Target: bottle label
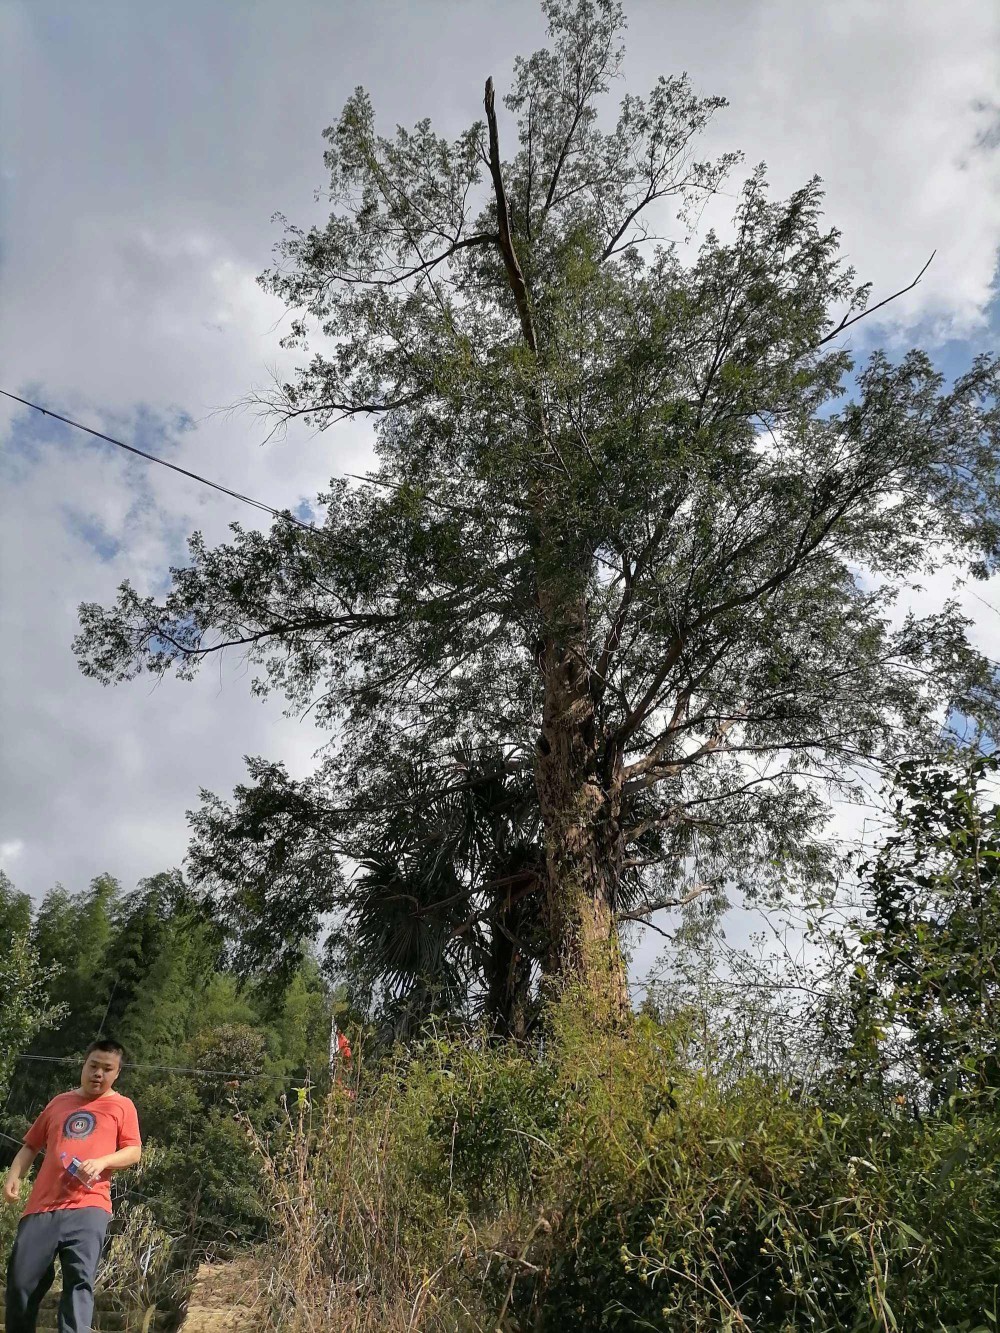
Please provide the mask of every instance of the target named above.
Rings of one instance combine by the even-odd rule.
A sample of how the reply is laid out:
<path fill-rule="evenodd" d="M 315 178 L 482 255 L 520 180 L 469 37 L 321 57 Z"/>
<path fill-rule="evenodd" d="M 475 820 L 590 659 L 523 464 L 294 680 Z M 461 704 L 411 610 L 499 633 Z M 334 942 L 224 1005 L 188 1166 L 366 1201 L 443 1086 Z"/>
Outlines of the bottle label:
<path fill-rule="evenodd" d="M 77 1157 L 70 1157 L 66 1152 L 60 1153 L 60 1159 L 63 1166 L 67 1173 L 74 1177 L 83 1187 L 89 1190 L 93 1188 L 92 1183 L 85 1180 L 80 1174 L 81 1162 Z"/>

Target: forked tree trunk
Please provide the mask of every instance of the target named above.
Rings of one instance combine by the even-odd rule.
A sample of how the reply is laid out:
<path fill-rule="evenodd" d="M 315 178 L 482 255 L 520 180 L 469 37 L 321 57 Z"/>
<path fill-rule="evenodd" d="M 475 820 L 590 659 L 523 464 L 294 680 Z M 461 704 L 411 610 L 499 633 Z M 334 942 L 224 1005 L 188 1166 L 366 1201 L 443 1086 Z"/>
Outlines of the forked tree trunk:
<path fill-rule="evenodd" d="M 607 789 L 599 775 L 595 712 L 586 673 L 581 649 L 547 646 L 540 660 L 545 682 L 542 727 L 536 753 L 536 782 L 544 830 L 547 870 L 545 918 L 549 937 L 548 972 L 560 988 L 577 985 L 596 1014 L 605 1014 L 613 1023 L 623 1020 L 630 1011 L 627 982 L 614 913 L 622 871 L 623 855 L 619 791 Z"/>

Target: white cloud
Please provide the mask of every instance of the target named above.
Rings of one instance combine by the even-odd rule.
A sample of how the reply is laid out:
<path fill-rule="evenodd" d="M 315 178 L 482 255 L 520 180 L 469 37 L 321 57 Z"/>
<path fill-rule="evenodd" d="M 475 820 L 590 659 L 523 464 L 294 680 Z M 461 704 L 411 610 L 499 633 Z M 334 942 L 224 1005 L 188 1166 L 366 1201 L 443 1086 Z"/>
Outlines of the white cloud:
<path fill-rule="evenodd" d="M 20 857 L 24 849 L 24 842 L 18 839 L 0 842 L 0 869 L 9 869 L 12 863 Z"/>
<path fill-rule="evenodd" d="M 700 92 L 728 96 L 731 106 L 719 114 L 708 137 L 715 149 L 740 147 L 750 163 L 766 160 L 776 194 L 786 194 L 818 173 L 825 181 L 829 221 L 842 230 L 844 250 L 863 278 L 875 281 L 877 299 L 908 284 L 934 250 L 937 258 L 920 286 L 873 321 L 892 333 L 909 338 L 920 321 L 925 339 L 982 335 L 1000 255 L 1000 8 L 991 0 L 959 0 L 945 8 L 931 0 L 855 0 L 834 4 L 784 0 L 686 2 L 667 6 L 651 1 L 627 7 L 632 15 L 629 68 L 641 86 L 663 68 L 687 68 Z M 710 210 L 709 221 L 724 224 L 733 204 L 723 198 Z"/>

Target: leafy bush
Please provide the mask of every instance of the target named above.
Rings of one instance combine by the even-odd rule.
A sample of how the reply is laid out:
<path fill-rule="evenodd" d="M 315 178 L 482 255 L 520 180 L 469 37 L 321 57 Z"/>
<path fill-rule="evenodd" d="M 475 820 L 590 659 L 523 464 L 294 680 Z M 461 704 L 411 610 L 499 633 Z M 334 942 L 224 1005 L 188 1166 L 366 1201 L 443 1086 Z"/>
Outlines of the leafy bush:
<path fill-rule="evenodd" d="M 758 1332 L 994 1329 L 997 1310 L 995 1257 L 1000 1239 L 1000 1123 L 992 1112 L 971 1104 L 920 1122 L 900 1108 L 886 1117 L 855 1094 L 805 1098 L 777 1080 L 750 1075 L 726 1084 L 682 1062 L 683 1035 L 647 1016 L 628 1035 L 596 1037 L 565 1007 L 540 1058 L 481 1040 L 434 1038 L 361 1082 L 356 1102 L 338 1088 L 327 1101 L 290 1112 L 281 1145 L 265 1156 L 279 1230 L 268 1285 L 281 1328 L 412 1329 L 754 1330 Z"/>

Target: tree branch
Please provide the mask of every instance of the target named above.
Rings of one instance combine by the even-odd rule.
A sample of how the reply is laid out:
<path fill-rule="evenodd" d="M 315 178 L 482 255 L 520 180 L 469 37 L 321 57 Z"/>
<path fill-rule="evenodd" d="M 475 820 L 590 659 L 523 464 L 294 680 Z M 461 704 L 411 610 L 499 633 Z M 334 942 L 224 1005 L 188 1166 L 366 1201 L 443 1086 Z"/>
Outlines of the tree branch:
<path fill-rule="evenodd" d="M 507 911 L 524 898 L 535 892 L 541 887 L 542 881 L 535 871 L 524 871 L 521 875 L 508 877 L 513 882 L 523 877 L 529 880 L 524 887 L 513 893 L 509 893 L 502 902 L 487 904 L 451 931 L 451 938 L 460 937 L 480 921 L 491 919 L 498 909 Z M 502 884 L 502 880 L 494 883 Z"/>
<path fill-rule="evenodd" d="M 612 622 L 595 669 L 598 679 L 605 682 L 613 655 L 618 649 L 634 596 L 636 583 L 660 541 L 663 529 L 662 523 L 657 523 L 647 543 L 637 557 L 633 568 L 627 556 L 623 556 L 622 570 L 623 592 L 616 614 Z"/>
<path fill-rule="evenodd" d="M 696 884 L 687 894 L 679 898 L 662 898 L 651 902 L 647 902 L 629 912 L 617 913 L 616 917 L 619 922 L 626 921 L 638 921 L 647 924 L 652 924 L 645 919 L 656 911 L 682 907 L 687 905 L 710 890 L 713 886 L 709 883 Z"/>
<path fill-rule="evenodd" d="M 273 637 L 283 641 L 290 636 L 312 630 L 345 631 L 349 629 L 370 628 L 400 622 L 400 614 L 352 613 L 347 615 L 289 622 L 268 626 L 254 633 L 223 639 L 204 647 L 201 634 L 197 643 L 185 644 L 162 627 L 146 625 L 139 632 L 146 645 L 153 639 L 159 639 L 173 647 L 181 657 L 192 660 L 200 660 L 230 648 L 251 647 Z"/>
<path fill-rule="evenodd" d="M 543 208 L 543 213 L 547 213 L 552 206 L 559 178 L 565 163 L 571 144 L 585 107 L 585 101 L 581 100 L 577 106 L 568 132 L 563 143 L 557 158 Z"/>
<path fill-rule="evenodd" d="M 611 237 L 600 257 L 602 262 L 610 258 L 616 251 L 618 244 L 628 227 L 645 207 L 649 205 L 655 197 L 651 186 L 647 193 L 626 215 L 619 227 Z"/>
<path fill-rule="evenodd" d="M 655 704 L 658 695 L 670 672 L 680 658 L 684 644 L 684 637 L 678 632 L 665 658 L 657 670 L 645 694 L 617 731 L 614 739 L 617 744 L 622 745 L 643 722 Z"/>
<path fill-rule="evenodd" d="M 315 415 L 326 412 L 339 412 L 342 420 L 358 414 L 373 414 L 391 411 L 408 405 L 427 395 L 426 390 L 420 389 L 394 399 L 378 402 L 321 402 L 300 408 L 282 407 L 275 394 L 275 399 L 269 399 L 266 394 L 257 392 L 250 395 L 246 401 L 248 406 L 255 404 L 260 407 L 279 414 L 281 424 L 299 417 Z"/>
<path fill-rule="evenodd" d="M 622 839 L 626 846 L 636 842 L 646 833 L 657 828 L 666 829 L 679 824 L 709 824 L 709 820 L 704 816 L 684 813 L 689 809 L 734 799 L 764 784 L 773 784 L 781 775 L 766 774 L 754 778 L 740 786 L 713 795 L 695 796 L 688 800 L 673 805 L 663 813 L 649 816 L 623 832 Z"/>
<path fill-rule="evenodd" d="M 831 341 L 856 323 L 873 314 L 888 304 L 915 288 L 919 283 L 935 258 L 936 254 L 936 249 L 927 261 L 914 280 L 907 286 L 899 290 L 881 301 L 873 307 L 865 310 L 850 318 L 846 315 L 832 331 L 817 342 L 810 350 L 814 350 Z"/>
<path fill-rule="evenodd" d="M 625 769 L 624 776 L 627 780 L 622 787 L 623 795 L 651 786 L 721 748 L 728 732 L 741 717 L 737 715 L 720 723 L 713 734 L 693 753 L 684 755 L 667 765 L 661 765 L 660 760 L 668 745 L 674 721 L 657 741 L 650 753 Z"/>
<path fill-rule="evenodd" d="M 493 182 L 496 201 L 499 233 L 499 246 L 503 257 L 509 284 L 513 294 L 525 340 L 532 352 L 537 354 L 538 348 L 531 312 L 527 285 L 512 240 L 509 211 L 501 167 L 493 79 L 487 79 L 484 100 L 489 133 L 489 168 Z"/>
<path fill-rule="evenodd" d="M 497 233 L 487 232 L 459 239 L 450 240 L 448 246 L 440 253 L 398 272 L 393 272 L 389 269 L 391 276 L 379 277 L 366 276 L 360 272 L 357 276 L 343 271 L 332 274 L 329 281 L 342 283 L 346 286 L 393 287 L 410 279 L 428 273 L 462 249 L 479 246 L 496 244 L 499 239 Z"/>

